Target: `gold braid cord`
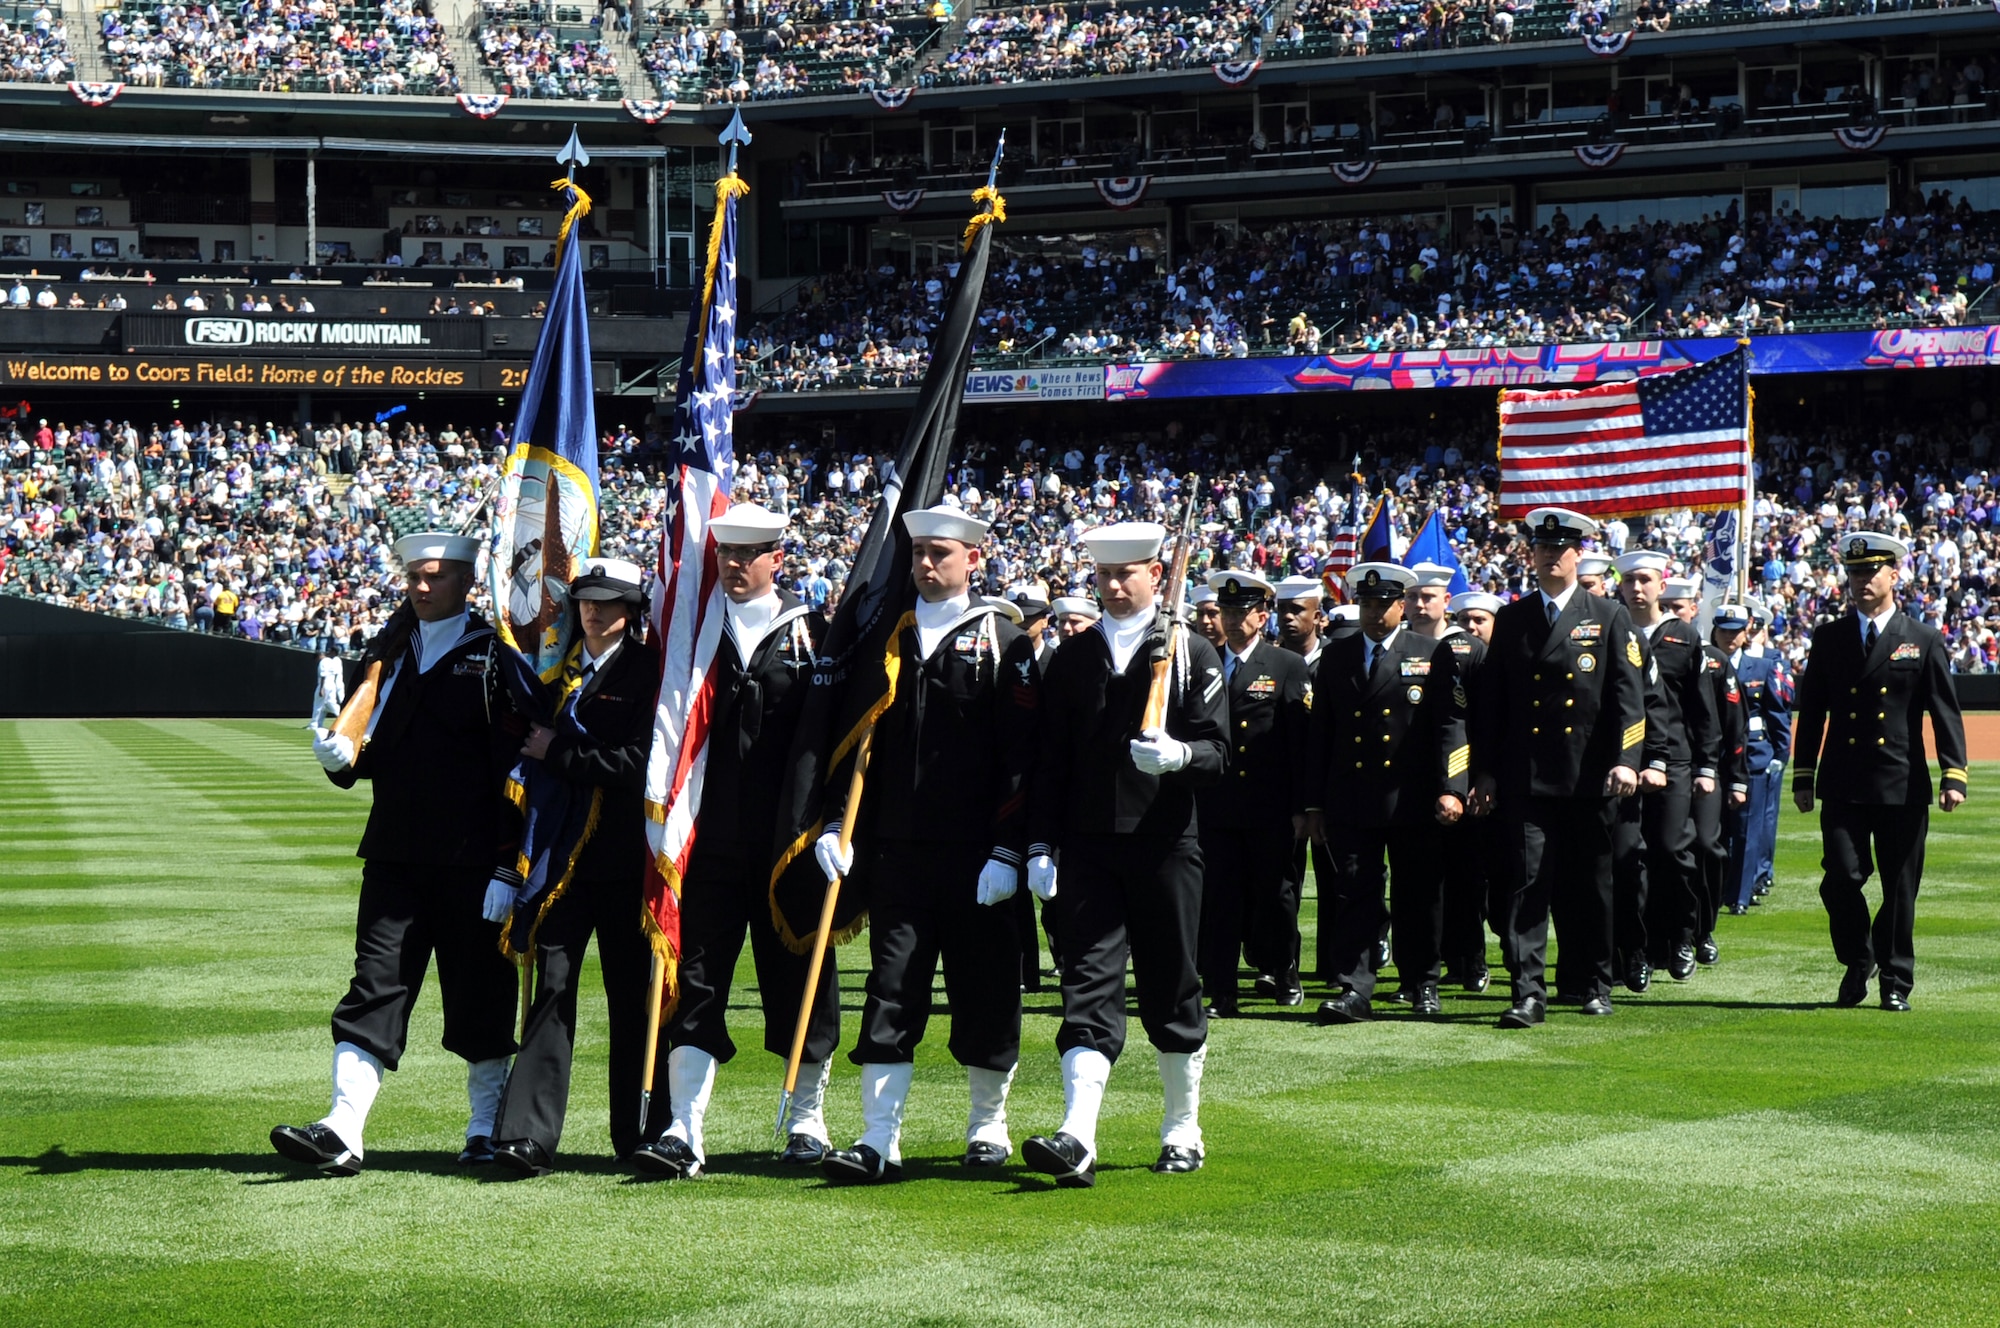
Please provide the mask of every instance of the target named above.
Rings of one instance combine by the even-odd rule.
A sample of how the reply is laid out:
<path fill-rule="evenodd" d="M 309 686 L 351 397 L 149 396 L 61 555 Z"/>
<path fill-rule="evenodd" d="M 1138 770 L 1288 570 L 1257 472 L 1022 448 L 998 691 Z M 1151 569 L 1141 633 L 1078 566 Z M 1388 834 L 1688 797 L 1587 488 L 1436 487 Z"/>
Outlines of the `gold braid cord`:
<path fill-rule="evenodd" d="M 962 236 L 962 247 L 968 250 L 977 232 L 981 227 L 996 223 L 1004 223 L 1007 219 L 1005 200 L 993 186 L 981 186 L 972 193 L 971 198 L 975 205 L 991 204 L 990 209 L 983 208 L 968 221 Z"/>

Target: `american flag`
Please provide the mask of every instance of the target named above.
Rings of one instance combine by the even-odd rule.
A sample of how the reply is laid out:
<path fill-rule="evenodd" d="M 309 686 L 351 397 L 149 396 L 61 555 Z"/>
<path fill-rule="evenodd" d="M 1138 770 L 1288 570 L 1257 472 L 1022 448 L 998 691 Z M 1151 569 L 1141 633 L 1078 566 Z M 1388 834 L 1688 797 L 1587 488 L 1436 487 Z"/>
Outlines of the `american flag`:
<path fill-rule="evenodd" d="M 1342 522 L 1331 539 L 1328 554 L 1322 569 L 1322 583 L 1334 602 L 1345 602 L 1345 576 L 1358 560 L 1360 536 L 1356 508 L 1360 498 L 1357 493 L 1350 496 Z"/>
<path fill-rule="evenodd" d="M 1499 516 L 1517 519 L 1538 506 L 1563 506 L 1594 517 L 1625 516 L 1684 510 L 1710 511 L 1742 506 L 1750 490 L 1750 403 L 1746 351 L 1742 347 L 1706 364 L 1640 380 L 1575 390 L 1502 392 L 1500 408 L 1501 479 Z"/>
<path fill-rule="evenodd" d="M 734 337 L 737 309 L 737 196 L 748 189 L 732 174 L 718 182 L 718 203 L 702 304 L 691 319 L 673 417 L 673 483 L 665 516 L 650 626 L 661 648 L 662 670 L 647 778 L 647 831 L 652 854 L 645 885 L 645 923 L 655 951 L 666 962 L 668 1000 L 672 1000 L 680 942 L 679 890 L 697 829 L 714 687 L 711 671 L 724 621 L 711 521 L 729 508 L 734 479 L 733 398 L 736 383 Z"/>

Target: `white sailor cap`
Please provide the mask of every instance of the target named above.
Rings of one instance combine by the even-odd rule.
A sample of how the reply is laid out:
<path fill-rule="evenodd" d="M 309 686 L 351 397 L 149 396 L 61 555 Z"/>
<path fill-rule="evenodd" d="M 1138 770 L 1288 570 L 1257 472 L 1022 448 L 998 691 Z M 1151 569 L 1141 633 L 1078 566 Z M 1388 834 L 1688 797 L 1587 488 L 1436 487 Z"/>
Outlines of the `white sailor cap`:
<path fill-rule="evenodd" d="M 1658 573 L 1663 577 L 1671 570 L 1671 561 L 1667 554 L 1651 550 L 1636 550 L 1621 555 L 1616 559 L 1615 566 L 1622 575 L 1638 571 L 1648 571 Z"/>
<path fill-rule="evenodd" d="M 1580 554 L 1577 569 L 1579 575 L 1588 575 L 1603 576 L 1613 567 L 1613 559 L 1608 555 L 1600 553 L 1587 553 Z"/>
<path fill-rule="evenodd" d="M 1219 605 L 1234 608 L 1254 608 L 1263 606 L 1274 592 L 1272 583 L 1260 575 L 1246 570 L 1227 569 L 1209 573 L 1206 587 L 1212 591 Z"/>
<path fill-rule="evenodd" d="M 1530 511 L 1525 520 L 1525 527 L 1532 543 L 1579 543 L 1582 539 L 1596 536 L 1600 530 L 1598 524 L 1594 519 L 1569 509 L 1557 507 L 1541 507 Z"/>
<path fill-rule="evenodd" d="M 1120 522 L 1091 529 L 1081 534 L 1080 541 L 1093 560 L 1102 566 L 1119 566 L 1150 561 L 1158 557 L 1167 536 L 1166 528 L 1158 523 L 1146 522 Z"/>
<path fill-rule="evenodd" d="M 1325 590 L 1323 583 L 1316 577 L 1295 575 L 1286 577 L 1277 582 L 1274 589 L 1275 597 L 1280 601 L 1299 601 L 1324 598 Z"/>
<path fill-rule="evenodd" d="M 1206 584 L 1196 584 L 1189 593 L 1188 602 L 1192 605 L 1198 605 L 1216 602 L 1218 597 L 1215 590 Z"/>
<path fill-rule="evenodd" d="M 1017 627 L 1025 621 L 1022 609 L 1012 601 L 999 597 L 981 596 L 981 602 L 993 607 L 1009 618 Z"/>
<path fill-rule="evenodd" d="M 1745 599 L 1746 606 L 1750 609 L 1753 620 L 1760 624 L 1769 625 L 1775 621 L 1774 611 L 1771 606 L 1760 599 L 1753 597 Z"/>
<path fill-rule="evenodd" d="M 1740 630 L 1749 627 L 1752 617 L 1749 607 L 1739 602 L 1723 602 L 1716 605 L 1712 622 L 1713 627 L 1728 630 Z"/>
<path fill-rule="evenodd" d="M 1701 596 L 1702 584 L 1699 579 L 1691 577 L 1667 577 L 1663 584 L 1661 599 L 1665 601 L 1698 600 Z"/>
<path fill-rule="evenodd" d="M 901 518 L 905 528 L 913 538 L 935 538 L 952 540 L 976 547 L 984 539 L 991 524 L 952 507 L 939 506 L 905 513 Z"/>
<path fill-rule="evenodd" d="M 1908 555 L 1908 544 L 1892 536 L 1873 531 L 1852 533 L 1842 538 L 1840 545 L 1840 559 L 1846 567 L 1870 567 L 1892 562 L 1899 563 Z"/>
<path fill-rule="evenodd" d="M 1414 576 L 1413 588 L 1438 587 L 1448 587 L 1456 574 L 1454 568 L 1431 562 L 1421 562 L 1413 565 L 1408 569 Z"/>
<path fill-rule="evenodd" d="M 437 560 L 475 563 L 482 543 L 477 537 L 448 532 L 430 531 L 409 534 L 396 540 L 393 546 L 394 556 L 406 567 L 418 562 Z"/>
<path fill-rule="evenodd" d="M 1399 598 L 1415 584 L 1415 575 L 1409 570 L 1397 564 L 1384 562 L 1367 562 L 1358 564 L 1347 573 L 1346 580 L 1350 594 L 1358 598 Z"/>
<path fill-rule="evenodd" d="M 637 564 L 623 559 L 605 558 L 586 558 L 569 584 L 570 597 L 581 600 L 624 600 L 642 602 L 644 594 L 643 571 Z"/>
<path fill-rule="evenodd" d="M 1499 597 L 1484 591 L 1471 590 L 1453 596 L 1448 603 L 1448 611 L 1454 615 L 1469 610 L 1481 610 L 1491 614 L 1499 611 L 1503 603 Z"/>
<path fill-rule="evenodd" d="M 1331 611 L 1329 616 L 1335 620 L 1355 622 L 1359 621 L 1359 606 L 1354 604 L 1343 604 L 1335 606 Z"/>
<path fill-rule="evenodd" d="M 709 528 L 718 544 L 747 547 L 763 546 L 777 543 L 788 527 L 788 519 L 757 504 L 744 503 L 732 506 L 723 516 L 712 520 Z"/>
<path fill-rule="evenodd" d="M 1063 617 L 1080 616 L 1095 620 L 1101 617 L 1100 609 L 1090 599 L 1077 596 L 1063 596 L 1055 599 L 1051 605 L 1052 614 Z"/>

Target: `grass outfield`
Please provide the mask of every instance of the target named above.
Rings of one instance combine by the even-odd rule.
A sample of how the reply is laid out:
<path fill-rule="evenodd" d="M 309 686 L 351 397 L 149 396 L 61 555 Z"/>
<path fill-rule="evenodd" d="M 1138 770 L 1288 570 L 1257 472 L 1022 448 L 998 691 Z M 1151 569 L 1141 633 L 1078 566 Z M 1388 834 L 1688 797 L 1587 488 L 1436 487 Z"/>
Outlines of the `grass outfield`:
<path fill-rule="evenodd" d="M 976 1180 L 958 1168 L 966 1090 L 936 1023 L 922 1051 L 905 1139 L 911 1181 L 877 1190 L 833 1190 L 767 1160 L 779 1068 L 754 1049 L 723 1070 L 711 1114 L 712 1178 L 693 1184 L 628 1183 L 606 1157 L 601 994 L 589 981 L 564 1171 L 532 1183 L 495 1183 L 450 1164 L 464 1118 L 463 1066 L 440 1050 L 437 996 L 426 990 L 403 1071 L 390 1077 L 370 1124 L 366 1174 L 351 1181 L 302 1176 L 268 1149 L 271 1124 L 314 1120 L 326 1107 L 329 1012 L 349 972 L 358 835 L 368 798 L 328 786 L 297 728 L 270 723 L 0 722 L 0 1324 L 538 1323 L 991 1323 L 1723 1325 L 2000 1322 L 2000 904 L 1992 892 L 1996 769 L 1975 772 L 1975 801 L 1932 827 L 1912 1015 L 1828 1007 L 1838 978 L 1815 888 L 1816 824 L 1786 810 L 1777 895 L 1748 918 L 1721 920 L 1722 964 L 1588 1022 L 1565 1008 L 1528 1034 L 1493 1029 L 1504 994 L 1446 994 L 1444 1019 L 1327 1030 L 1264 1004 L 1213 1031 L 1203 1114 L 1210 1163 L 1194 1177 L 1156 1178 L 1159 1084 L 1139 1033 L 1106 1098 L 1099 1188 L 1059 1192 L 1015 1166 Z M 1034 995 L 1012 1115 L 1017 1139 L 1060 1118 L 1054 994 Z M 829 1105 L 837 1139 L 859 1128 L 855 1068 L 838 1060 Z M 759 1043 L 747 961 L 737 995 L 738 1044 Z M 850 1041 L 861 990 L 843 974 Z"/>

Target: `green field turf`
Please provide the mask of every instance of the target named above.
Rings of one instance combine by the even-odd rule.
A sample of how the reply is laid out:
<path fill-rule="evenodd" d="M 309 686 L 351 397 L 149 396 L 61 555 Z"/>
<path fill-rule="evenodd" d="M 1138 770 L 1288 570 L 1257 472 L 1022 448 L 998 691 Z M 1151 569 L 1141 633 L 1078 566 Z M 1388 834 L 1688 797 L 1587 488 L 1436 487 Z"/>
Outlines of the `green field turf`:
<path fill-rule="evenodd" d="M 912 1179 L 897 1187 L 833 1190 L 767 1160 L 779 1067 L 754 1049 L 723 1069 L 710 1119 L 711 1178 L 680 1184 L 633 1184 L 608 1164 L 600 991 L 590 986 L 563 1171 L 512 1185 L 452 1165 L 464 1114 L 462 1064 L 439 1050 L 436 991 L 426 990 L 403 1071 L 390 1077 L 369 1127 L 367 1173 L 350 1181 L 303 1176 L 268 1149 L 271 1124 L 312 1121 L 326 1109 L 329 1011 L 348 975 L 364 791 L 343 795 L 321 777 L 299 728 L 269 723 L 27 722 L 0 728 L 0 1324 L 592 1324 L 1051 1323 L 1531 1325 L 1993 1324 L 2000 1321 L 2000 910 L 1992 888 L 1999 770 L 1979 769 L 1968 808 L 1934 824 L 1920 913 L 1914 1014 L 1829 1008 L 1838 977 L 1816 893 L 1816 823 L 1786 812 L 1777 894 L 1748 918 L 1721 920 L 1722 964 L 1588 1021 L 1563 1008 L 1532 1033 L 1496 1031 L 1504 981 L 1484 996 L 1447 993 L 1445 1019 L 1326 1030 L 1261 1002 L 1212 1033 L 1203 1116 L 1210 1162 L 1194 1177 L 1156 1177 L 1159 1084 L 1138 1026 L 1106 1100 L 1099 1188 L 1060 1192 L 1016 1166 L 975 1179 L 959 1169 L 966 1089 L 936 1021 L 921 1056 L 904 1145 Z M 1017 1139 L 1058 1121 L 1057 1000 L 1033 995 L 1012 1118 Z M 837 1140 L 857 1130 L 856 1070 L 838 1060 L 829 1105 Z M 747 964 L 736 995 L 739 1045 L 760 1043 Z M 843 973 L 850 1043 L 861 984 Z"/>

